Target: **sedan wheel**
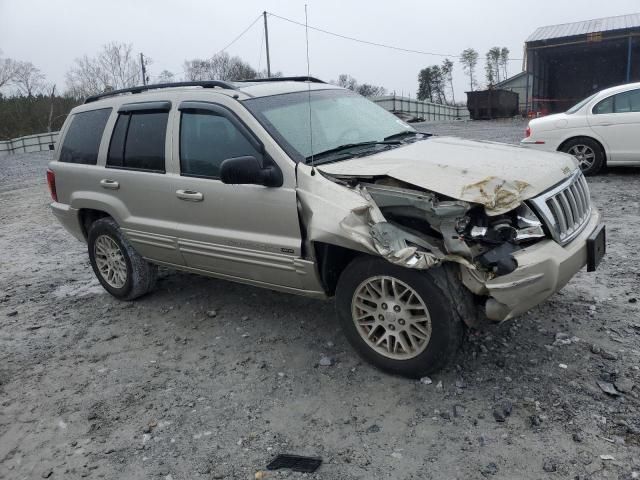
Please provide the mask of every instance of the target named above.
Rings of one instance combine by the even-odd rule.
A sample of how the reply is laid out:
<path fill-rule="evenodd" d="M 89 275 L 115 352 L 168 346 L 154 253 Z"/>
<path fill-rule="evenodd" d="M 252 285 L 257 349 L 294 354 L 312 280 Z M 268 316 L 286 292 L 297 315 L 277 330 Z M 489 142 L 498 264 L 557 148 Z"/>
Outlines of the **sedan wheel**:
<path fill-rule="evenodd" d="M 596 155 L 592 148 L 586 145 L 578 144 L 573 146 L 569 149 L 567 153 L 571 154 L 577 159 L 580 167 L 583 171 L 592 169 L 595 163 Z"/>
<path fill-rule="evenodd" d="M 575 157 L 583 174 L 587 176 L 596 174 L 601 171 L 605 164 L 605 154 L 600 144 L 591 138 L 583 137 L 578 137 L 568 141 L 562 145 L 560 150 Z"/>

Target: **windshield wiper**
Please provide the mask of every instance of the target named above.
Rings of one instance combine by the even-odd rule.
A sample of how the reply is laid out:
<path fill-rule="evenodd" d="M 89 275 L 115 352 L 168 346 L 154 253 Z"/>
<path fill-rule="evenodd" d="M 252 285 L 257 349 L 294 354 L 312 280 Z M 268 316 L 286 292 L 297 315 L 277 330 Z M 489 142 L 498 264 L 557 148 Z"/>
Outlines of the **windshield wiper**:
<path fill-rule="evenodd" d="M 384 138 L 385 141 L 393 140 L 402 138 L 409 135 L 414 136 L 421 135 L 421 133 L 416 131 L 404 131 L 394 134 L 393 134 Z"/>
<path fill-rule="evenodd" d="M 369 141 L 353 143 L 346 144 L 342 145 L 317 153 L 313 155 L 314 160 L 320 158 L 324 157 L 347 150 L 358 147 L 363 147 L 379 145 L 397 145 L 401 143 L 398 141 L 390 141 L 386 139 L 383 141 Z M 309 160 L 313 157 L 310 156 L 305 159 Z"/>

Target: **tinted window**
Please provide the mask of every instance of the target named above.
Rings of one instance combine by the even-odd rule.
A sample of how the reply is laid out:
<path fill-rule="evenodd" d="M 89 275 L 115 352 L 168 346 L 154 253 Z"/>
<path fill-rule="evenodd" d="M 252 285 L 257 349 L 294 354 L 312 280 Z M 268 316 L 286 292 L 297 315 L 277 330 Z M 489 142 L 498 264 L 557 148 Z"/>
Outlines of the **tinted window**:
<path fill-rule="evenodd" d="M 61 149 L 60 160 L 62 162 L 95 165 L 97 161 L 99 147 L 106 123 L 111 112 L 111 108 L 106 108 L 74 114 L 69 128 L 67 132 Z"/>
<path fill-rule="evenodd" d="M 640 90 L 634 90 L 625 92 L 615 95 L 614 102 L 614 109 L 615 113 L 640 112 Z"/>
<path fill-rule="evenodd" d="M 165 172 L 165 141 L 168 112 L 144 111 L 136 111 L 119 115 L 112 136 L 107 162 L 107 166 Z"/>
<path fill-rule="evenodd" d="M 613 102 L 614 96 L 607 98 L 596 105 L 593 109 L 593 114 L 606 114 L 613 113 Z"/>
<path fill-rule="evenodd" d="M 128 126 L 130 115 L 119 115 L 113 131 L 107 159 L 107 165 L 112 166 L 123 166 L 124 142 L 126 137 L 126 133 Z"/>
<path fill-rule="evenodd" d="M 214 177 L 219 177 L 220 164 L 226 159 L 243 156 L 252 156 L 259 158 L 260 154 L 234 125 L 229 119 L 207 111 L 182 112 L 180 136 L 180 158 L 182 174 L 187 175 Z"/>

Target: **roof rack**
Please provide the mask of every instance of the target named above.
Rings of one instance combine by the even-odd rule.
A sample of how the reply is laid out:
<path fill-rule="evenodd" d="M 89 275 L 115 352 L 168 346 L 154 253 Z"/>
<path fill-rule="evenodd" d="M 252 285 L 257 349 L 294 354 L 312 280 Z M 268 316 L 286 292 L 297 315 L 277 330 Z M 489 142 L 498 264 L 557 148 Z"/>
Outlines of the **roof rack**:
<path fill-rule="evenodd" d="M 306 81 L 314 83 L 327 83 L 315 77 L 307 76 L 289 76 L 287 77 L 276 77 L 260 78 L 239 80 L 238 82 L 266 82 L 289 81 L 306 82 Z"/>
<path fill-rule="evenodd" d="M 198 86 L 204 88 L 212 88 L 219 87 L 225 89 L 237 90 L 237 88 L 228 82 L 213 80 L 209 80 L 205 81 L 192 81 L 167 83 L 139 86 L 123 89 L 115 90 L 87 97 L 84 103 L 90 103 L 100 99 L 127 93 L 135 94 L 150 90 L 168 88 L 181 87 Z"/>

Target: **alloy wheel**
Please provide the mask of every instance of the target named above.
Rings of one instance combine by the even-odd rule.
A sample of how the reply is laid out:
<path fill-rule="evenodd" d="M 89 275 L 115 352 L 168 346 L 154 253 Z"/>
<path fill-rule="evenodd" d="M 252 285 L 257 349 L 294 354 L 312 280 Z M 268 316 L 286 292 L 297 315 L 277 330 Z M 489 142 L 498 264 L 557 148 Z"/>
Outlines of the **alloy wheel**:
<path fill-rule="evenodd" d="M 121 250 L 117 243 L 109 235 L 101 235 L 94 241 L 94 255 L 97 268 L 104 280 L 112 287 L 118 289 L 124 287 L 127 277 L 127 268 L 125 260 Z"/>
<path fill-rule="evenodd" d="M 430 340 L 432 328 L 429 312 L 423 300 L 415 290 L 405 283 L 391 276 L 375 276 L 365 280 L 356 288 L 352 300 L 352 319 L 361 338 L 376 352 L 386 357 L 397 360 L 406 360 L 417 356 L 425 350 Z"/>
<path fill-rule="evenodd" d="M 595 153 L 592 148 L 586 145 L 582 144 L 578 144 L 573 146 L 569 149 L 567 153 L 573 155 L 578 161 L 580 169 L 584 171 L 589 169 L 593 167 L 595 160 Z"/>

